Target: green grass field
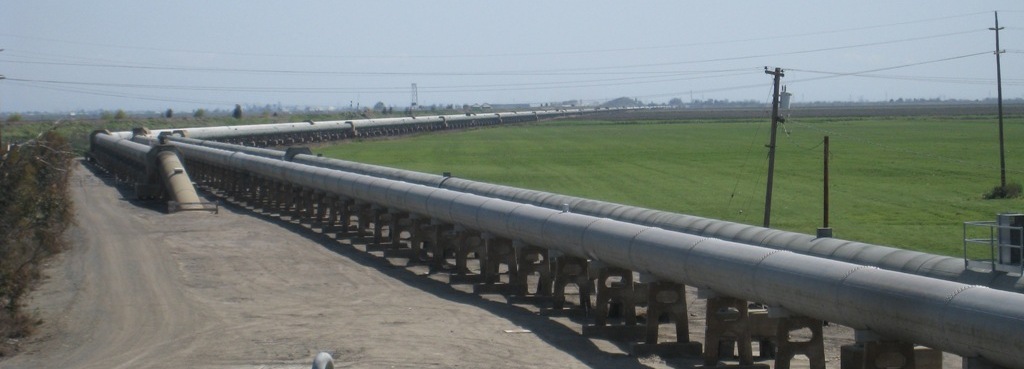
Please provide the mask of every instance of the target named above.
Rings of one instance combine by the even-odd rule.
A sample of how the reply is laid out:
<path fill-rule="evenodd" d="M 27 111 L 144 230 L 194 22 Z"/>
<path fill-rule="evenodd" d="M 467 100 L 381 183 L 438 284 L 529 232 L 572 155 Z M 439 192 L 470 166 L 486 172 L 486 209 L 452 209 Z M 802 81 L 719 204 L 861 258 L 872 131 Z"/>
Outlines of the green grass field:
<path fill-rule="evenodd" d="M 769 130 L 767 121 L 655 121 L 641 122 L 562 121 L 540 124 L 424 135 L 396 139 L 357 141 L 315 150 L 327 156 L 438 174 L 447 170 L 460 177 L 758 225 L 762 224 Z M 954 256 L 962 255 L 962 221 L 993 220 L 998 212 L 1024 211 L 1024 199 L 983 200 L 981 195 L 999 184 L 998 130 L 994 117 L 953 117 L 949 118 L 790 119 L 779 132 L 772 220 L 772 227 L 811 234 L 822 224 L 822 189 L 823 135 L 831 136 L 831 223 L 836 237 Z M 1024 118 L 1014 117 L 1005 121 L 1008 181 L 1020 182 L 1024 166 Z"/>

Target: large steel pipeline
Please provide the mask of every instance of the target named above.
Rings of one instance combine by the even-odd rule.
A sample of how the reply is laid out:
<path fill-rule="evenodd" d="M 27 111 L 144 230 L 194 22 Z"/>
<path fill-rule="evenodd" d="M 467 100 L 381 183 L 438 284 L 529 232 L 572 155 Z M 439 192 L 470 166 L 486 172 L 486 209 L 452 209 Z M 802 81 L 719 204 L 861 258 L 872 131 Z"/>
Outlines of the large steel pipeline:
<path fill-rule="evenodd" d="M 884 337 L 923 345 L 968 357 L 979 357 L 1005 367 L 1024 368 L 1024 301 L 1024 295 L 761 247 L 682 233 L 646 226 L 421 185 L 192 145 L 181 145 L 180 149 L 187 158 L 217 167 L 228 168 L 330 194 L 352 198 L 546 248 L 577 257 L 582 257 L 679 283 L 706 289 L 728 296 L 762 302 L 783 310 L 874 332 Z"/>
<path fill-rule="evenodd" d="M 360 119 L 356 120 L 312 121 L 232 126 L 202 127 L 179 129 L 164 129 L 150 131 L 154 135 L 179 131 L 187 131 L 188 137 L 207 139 L 228 139 L 238 137 L 283 135 L 374 128 L 408 126 L 419 126 L 443 123 L 457 123 L 469 121 L 500 120 L 520 121 L 527 119 L 535 120 L 553 118 L 574 114 L 584 114 L 599 111 L 595 109 L 574 109 L 570 110 L 543 110 L 524 112 L 507 112 L 472 114 L 440 115 L 431 115 L 416 117 L 399 117 Z M 132 132 L 115 132 L 120 138 L 131 138 Z"/>
<path fill-rule="evenodd" d="M 436 187 L 560 210 L 567 206 L 571 212 L 655 227 L 701 236 L 789 251 L 836 260 L 975 285 L 982 285 L 1007 291 L 1024 292 L 1024 278 L 967 269 L 962 259 L 834 238 L 817 238 L 810 235 L 731 222 L 551 193 L 387 167 L 301 154 L 293 157 L 292 162 Z M 248 147 L 186 138 L 170 137 L 170 141 L 214 147 L 270 158 L 284 159 L 284 151 Z"/>
<path fill-rule="evenodd" d="M 177 203 L 179 208 L 183 210 L 194 210 L 203 209 L 200 199 L 187 172 L 184 170 L 184 166 L 175 152 L 171 151 L 163 151 L 156 154 L 160 169 L 161 179 L 167 189 L 171 199 Z"/>
<path fill-rule="evenodd" d="M 155 176 L 159 170 L 159 177 L 171 199 L 181 205 L 181 209 L 187 210 L 202 209 L 199 197 L 176 152 L 164 150 L 109 134 L 98 133 L 91 136 L 92 144 L 91 150 L 107 150 L 117 156 L 133 163 L 141 168 L 145 168 L 147 177 Z"/>
<path fill-rule="evenodd" d="M 151 147 L 122 138 L 115 134 L 95 133 L 91 137 L 91 151 L 102 150 L 106 150 L 117 156 L 141 166 L 145 167 L 147 160 L 145 160 Z"/>
<path fill-rule="evenodd" d="M 285 151 L 249 146 L 244 146 L 235 144 L 195 138 L 169 135 L 159 137 L 136 135 L 130 139 L 137 143 L 152 146 L 160 144 L 161 140 L 173 145 L 184 144 L 208 147 L 231 151 L 235 151 L 244 152 L 251 155 L 277 159 L 285 159 Z"/>

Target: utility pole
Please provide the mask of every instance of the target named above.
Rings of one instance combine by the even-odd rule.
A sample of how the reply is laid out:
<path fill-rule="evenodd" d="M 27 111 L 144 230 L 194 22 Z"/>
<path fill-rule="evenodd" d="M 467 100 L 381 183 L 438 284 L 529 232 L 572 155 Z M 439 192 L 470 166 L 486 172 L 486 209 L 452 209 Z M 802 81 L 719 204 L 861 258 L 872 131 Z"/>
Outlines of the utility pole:
<path fill-rule="evenodd" d="M 995 31 L 996 52 L 997 80 L 998 110 L 998 123 L 1000 155 L 1000 188 L 1005 190 L 1006 184 L 1005 158 L 1004 143 L 1003 116 L 1003 103 L 1001 83 L 1001 75 L 1000 54 L 1004 52 L 1000 49 L 999 36 L 999 31 L 1004 28 L 998 26 L 998 12 L 994 12 L 995 16 L 995 27 L 988 29 Z"/>
<path fill-rule="evenodd" d="M 832 230 L 829 225 L 829 156 L 830 152 L 829 143 L 829 136 L 824 136 L 823 175 L 823 227 L 817 230 L 817 238 L 828 238 L 832 237 Z"/>
<path fill-rule="evenodd" d="M 3 145 L 2 134 L 3 123 L 4 122 L 0 121 L 0 154 L 3 154 L 6 149 L 6 145 Z M 2 80 L 6 78 L 4 75 L 0 74 L 0 80 Z M 0 52 L 4 51 L 6 49 L 0 49 Z"/>
<path fill-rule="evenodd" d="M 0 121 L 0 154 L 1 154 L 6 150 L 4 144 L 3 145 L 2 134 L 3 123 L 4 122 Z M 0 75 L 0 80 L 2 80 L 6 78 L 4 75 Z M 0 49 L 1 52 L 4 49 Z"/>
<path fill-rule="evenodd" d="M 780 119 L 779 114 L 780 80 L 784 75 L 783 70 L 777 67 L 773 71 L 769 71 L 765 66 L 765 73 L 773 75 L 774 79 L 771 124 L 770 144 L 766 146 L 769 148 L 769 159 L 766 194 L 763 227 L 770 228 L 771 204 L 772 200 L 773 182 L 775 160 L 777 128 Z"/>

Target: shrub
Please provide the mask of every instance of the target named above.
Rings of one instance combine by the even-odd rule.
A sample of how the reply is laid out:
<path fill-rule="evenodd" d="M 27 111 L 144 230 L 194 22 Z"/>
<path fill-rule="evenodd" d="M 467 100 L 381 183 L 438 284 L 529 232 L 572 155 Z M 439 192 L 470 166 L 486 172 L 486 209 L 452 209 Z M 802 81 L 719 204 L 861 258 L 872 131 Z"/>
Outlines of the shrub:
<path fill-rule="evenodd" d="M 983 197 L 985 199 L 1004 199 L 1015 198 L 1019 197 L 1022 193 L 1022 185 L 1019 183 L 1010 183 L 1005 186 L 996 186 L 990 191 L 984 194 Z"/>
<path fill-rule="evenodd" d="M 40 322 L 23 310 L 24 299 L 33 284 L 41 275 L 42 263 L 48 258 L 65 249 L 67 245 L 63 235 L 72 220 L 72 205 L 68 191 L 68 181 L 71 173 L 72 155 L 70 146 L 65 138 L 49 130 L 32 144 L 18 147 L 0 158 L 0 357 L 11 350 L 9 338 L 20 338 L 31 334 L 33 327 Z"/>

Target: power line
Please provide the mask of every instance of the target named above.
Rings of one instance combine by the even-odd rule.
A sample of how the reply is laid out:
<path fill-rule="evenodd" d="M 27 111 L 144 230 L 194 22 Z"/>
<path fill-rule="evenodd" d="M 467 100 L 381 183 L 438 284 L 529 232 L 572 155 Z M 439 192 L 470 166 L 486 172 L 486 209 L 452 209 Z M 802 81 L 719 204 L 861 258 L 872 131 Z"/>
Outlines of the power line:
<path fill-rule="evenodd" d="M 13 81 L 12 84 L 19 84 L 27 87 L 50 90 L 75 93 L 88 95 L 114 97 L 126 98 L 140 100 L 164 102 L 173 102 L 199 104 L 224 105 L 234 104 L 236 102 L 209 100 L 203 100 L 191 98 L 183 98 L 149 95 L 136 95 L 123 93 L 77 88 L 33 85 L 18 81 Z"/>
<path fill-rule="evenodd" d="M 707 63 L 804 54 L 884 45 L 946 37 L 981 32 L 985 30 L 967 31 L 875 42 L 775 53 L 671 62 L 627 65 L 563 69 L 514 71 L 472 72 L 410 72 L 388 71 L 383 72 L 315 71 L 278 69 L 234 68 L 196 67 L 188 66 L 164 66 L 110 63 L 54 62 L 38 61 L 18 61 L 4 60 L 9 63 L 93 67 L 127 69 L 217 72 L 299 75 L 333 75 L 356 76 L 525 76 L 558 75 L 615 74 L 627 74 L 631 73 L 644 74 L 671 73 L 675 72 L 654 72 L 650 71 L 640 72 L 606 72 L 610 70 L 674 66 Z"/>
<path fill-rule="evenodd" d="M 863 74 L 861 75 L 856 75 L 856 77 L 872 78 L 879 79 L 912 81 L 925 82 L 932 82 L 958 84 L 973 85 L 989 85 L 995 83 L 995 79 L 991 78 L 948 77 L 938 76 L 916 76 L 894 75 L 885 75 Z M 1007 79 L 1003 78 L 1003 83 L 1013 85 L 1024 85 L 1024 79 Z"/>
<path fill-rule="evenodd" d="M 976 53 L 905 64 L 855 72 L 833 72 L 806 70 L 795 68 L 786 68 L 792 71 L 798 71 L 811 73 L 828 74 L 822 77 L 789 80 L 788 84 L 849 76 L 864 76 L 871 73 L 959 59 L 975 56 L 989 54 L 990 52 Z M 79 85 L 109 87 L 129 87 L 175 89 L 189 89 L 189 86 L 181 86 L 125 84 L 96 83 L 80 82 L 18 79 L 7 78 L 12 81 L 31 86 L 35 83 L 41 83 Z M 197 102 L 187 99 L 146 96 L 136 96 L 111 92 L 69 88 L 59 88 L 52 86 L 34 86 L 40 88 L 47 88 L 53 90 L 108 96 L 172 102 Z M 654 98 L 685 95 L 687 93 L 706 93 L 731 91 L 762 87 L 762 84 L 750 84 L 697 90 L 636 96 L 644 98 Z M 328 93 L 352 93 L 369 92 L 392 93 L 404 93 L 408 91 L 404 87 L 400 89 L 389 90 L 385 89 L 369 90 L 349 90 L 345 91 L 326 89 L 321 92 Z M 546 88 L 569 88 L 625 85 L 630 83 L 614 84 L 598 84 L 564 85 Z M 437 93 L 452 92 L 469 92 L 490 91 L 487 89 L 463 90 L 445 90 L 439 89 L 431 92 Z M 272 90 L 239 90 L 243 92 L 289 92 L 289 88 L 276 88 Z M 509 90 L 508 85 L 494 85 L 492 90 Z M 641 83 L 669 82 L 675 80 L 667 79 L 654 81 L 636 82 Z M 316 90 L 293 89 L 292 92 L 316 92 Z M 521 87 L 522 90 L 539 89 L 546 89 L 543 87 Z M 229 88 L 223 88 L 211 87 L 213 91 L 233 90 Z M 725 77 L 721 76 L 711 76 L 695 77 L 689 79 Z M 735 69 L 745 74 L 746 69 Z M 721 70 L 725 72 L 734 70 Z M 485 87 L 488 85 L 476 85 Z"/>
<path fill-rule="evenodd" d="M 800 69 L 796 68 L 785 68 L 791 71 L 797 71 L 809 73 L 825 74 L 828 76 L 791 80 L 787 83 L 791 84 L 799 82 L 806 82 L 833 78 L 851 76 L 860 76 L 871 73 L 889 70 L 905 68 L 909 67 L 942 62 L 966 58 L 975 56 L 991 54 L 990 50 L 985 52 L 981 52 L 950 57 L 943 58 L 919 62 L 910 63 L 893 66 L 853 72 L 832 72 Z"/>
<path fill-rule="evenodd" d="M 325 87 L 238 87 L 163 85 L 70 81 L 26 79 L 14 78 L 10 80 L 31 83 L 58 85 L 128 88 L 171 90 L 235 92 L 311 93 L 323 93 L 327 94 L 346 93 L 363 93 L 372 92 L 387 93 L 408 92 L 408 88 L 404 87 L 365 88 L 355 87 L 343 88 Z M 713 78 L 719 78 L 743 75 L 748 74 L 748 69 L 743 69 L 742 72 L 678 78 L 663 78 L 653 79 L 649 77 L 588 80 L 576 81 L 546 82 L 507 84 L 467 85 L 459 86 L 437 86 L 420 88 L 419 90 L 436 93 L 474 92 L 520 90 L 532 90 L 633 85 L 642 84 L 663 83 Z"/>
<path fill-rule="evenodd" d="M 192 50 L 141 46 L 133 46 L 105 43 L 61 40 L 59 39 L 19 35 L 8 33 L 0 33 L 0 36 L 19 38 L 30 40 L 51 42 L 78 45 L 84 45 L 132 50 L 138 50 L 198 54 L 255 57 L 302 58 L 359 59 L 440 59 L 463 58 L 500 58 L 534 56 L 579 55 L 630 52 L 650 50 L 660 50 L 698 46 L 715 45 L 764 41 L 844 33 L 930 22 L 967 17 L 989 13 L 987 12 L 976 12 L 963 14 L 884 24 L 829 30 L 730 40 L 717 40 L 665 45 L 644 46 L 621 48 L 540 52 L 504 53 L 470 54 L 456 54 L 412 55 L 402 54 L 398 55 L 376 54 L 350 55 L 324 54 L 287 54 Z"/>
<path fill-rule="evenodd" d="M 786 85 L 796 83 L 813 81 L 850 76 L 859 76 L 870 73 L 882 71 L 891 70 L 960 59 L 976 56 L 990 54 L 990 51 L 982 52 L 943 58 L 919 62 L 898 65 L 855 72 L 830 72 L 809 70 L 805 70 L 797 68 L 785 68 L 785 70 L 812 73 L 827 74 L 827 76 L 810 78 L 788 80 Z M 679 92 L 645 95 L 640 95 L 636 97 L 651 98 L 684 95 L 688 93 L 703 93 L 733 91 L 762 87 L 762 84 L 750 84 L 698 90 L 691 90 Z"/>

